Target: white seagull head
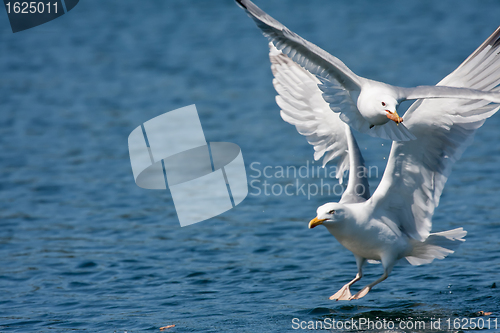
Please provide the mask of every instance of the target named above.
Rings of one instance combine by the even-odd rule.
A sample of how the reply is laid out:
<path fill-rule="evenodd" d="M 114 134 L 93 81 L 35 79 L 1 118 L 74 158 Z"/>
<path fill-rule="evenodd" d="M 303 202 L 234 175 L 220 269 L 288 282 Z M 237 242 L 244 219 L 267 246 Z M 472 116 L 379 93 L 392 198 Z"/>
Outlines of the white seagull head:
<path fill-rule="evenodd" d="M 343 204 L 337 203 L 328 203 L 321 206 L 317 209 L 317 217 L 309 222 L 309 227 L 310 229 L 322 224 L 326 226 L 332 224 L 344 221 L 348 214 L 347 208 Z"/>
<path fill-rule="evenodd" d="M 404 120 L 397 114 L 398 101 L 393 92 L 378 86 L 374 86 L 369 89 L 362 90 L 357 101 L 357 106 L 360 111 L 365 117 L 372 127 L 376 125 L 382 125 L 391 120 L 398 124 Z"/>

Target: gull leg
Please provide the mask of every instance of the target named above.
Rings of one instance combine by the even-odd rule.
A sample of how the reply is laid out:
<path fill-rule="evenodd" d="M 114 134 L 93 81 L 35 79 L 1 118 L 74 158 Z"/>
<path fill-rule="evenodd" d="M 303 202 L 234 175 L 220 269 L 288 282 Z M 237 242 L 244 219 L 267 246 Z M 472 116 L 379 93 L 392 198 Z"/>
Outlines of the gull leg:
<path fill-rule="evenodd" d="M 352 300 L 361 298 L 365 296 L 372 288 L 372 287 L 381 282 L 385 280 L 388 276 L 388 275 L 385 271 L 384 273 L 380 278 L 375 281 L 371 283 L 366 286 L 353 296 L 350 297 L 349 300 Z"/>
<path fill-rule="evenodd" d="M 349 300 L 351 297 L 350 286 L 361 279 L 363 275 L 362 272 L 362 268 L 366 260 L 366 259 L 361 257 L 355 256 L 358 269 L 358 272 L 355 278 L 348 283 L 344 285 L 341 289 L 329 298 L 331 300 Z"/>
<path fill-rule="evenodd" d="M 395 260 L 391 260 L 388 265 L 386 265 L 387 261 L 382 258 L 382 263 L 384 267 L 384 272 L 382 276 L 380 278 L 366 286 L 353 296 L 350 297 L 349 300 L 359 299 L 365 296 L 373 287 L 374 286 L 383 281 L 388 277 L 394 266 L 396 262 Z"/>

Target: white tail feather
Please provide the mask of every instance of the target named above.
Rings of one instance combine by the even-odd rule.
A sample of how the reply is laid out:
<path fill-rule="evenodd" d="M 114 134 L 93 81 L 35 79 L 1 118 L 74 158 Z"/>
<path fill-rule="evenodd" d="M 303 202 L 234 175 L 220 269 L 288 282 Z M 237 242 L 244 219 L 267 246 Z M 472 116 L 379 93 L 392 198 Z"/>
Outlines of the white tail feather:
<path fill-rule="evenodd" d="M 407 261 L 412 265 L 420 265 L 429 263 L 436 259 L 443 259 L 448 255 L 455 252 L 454 251 L 465 239 L 462 238 L 468 233 L 462 228 L 458 228 L 451 230 L 430 234 L 428 238 L 423 242 L 419 242 L 417 241 L 413 242 L 413 249 L 410 255 L 406 257 Z"/>

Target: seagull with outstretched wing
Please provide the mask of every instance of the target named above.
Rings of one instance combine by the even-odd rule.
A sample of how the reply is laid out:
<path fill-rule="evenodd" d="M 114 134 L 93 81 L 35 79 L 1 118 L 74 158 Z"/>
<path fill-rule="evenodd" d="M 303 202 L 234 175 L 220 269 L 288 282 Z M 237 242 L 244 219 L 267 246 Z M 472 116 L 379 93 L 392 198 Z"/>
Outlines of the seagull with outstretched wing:
<path fill-rule="evenodd" d="M 356 277 L 331 296 L 331 300 L 349 300 L 362 298 L 377 284 L 386 279 L 397 262 L 404 257 L 411 265 L 422 265 L 446 257 L 462 242 L 466 232 L 461 228 L 431 234 L 432 217 L 452 167 L 472 140 L 476 130 L 500 108 L 500 104 L 483 99 L 470 100 L 457 98 L 419 99 L 410 107 L 405 115 L 406 128 L 415 136 L 416 140 L 393 142 L 387 165 L 382 179 L 375 192 L 371 196 L 361 153 L 348 125 L 342 122 L 338 113 L 331 112 L 318 87 L 320 80 L 271 44 L 270 49 L 271 68 L 275 78 L 273 82 L 278 94 L 276 99 L 283 119 L 296 127 L 299 133 L 305 136 L 310 144 L 314 146 L 316 161 L 323 156 L 323 165 L 332 160 L 338 161 L 338 177 L 341 181 L 343 171 L 349 170 L 348 185 L 339 203 L 327 203 L 317 208 L 317 216 L 309 222 L 309 229 L 323 224 L 339 242 L 354 254 L 358 269 Z M 500 54 L 500 28 L 452 73 L 437 84 L 496 92 L 500 91 Z M 364 287 L 356 295 L 351 295 L 350 286 L 362 278 L 362 268 L 366 261 L 381 261 L 384 271 L 380 278 Z M 346 108 L 354 108 L 351 102 Z"/>
<path fill-rule="evenodd" d="M 481 87 L 476 88 L 457 86 L 452 86 L 443 80 L 439 86 L 420 86 L 412 88 L 403 88 L 364 78 L 353 73 L 342 61 L 291 31 L 279 22 L 267 14 L 249 0 L 235 0 L 248 14 L 276 48 L 306 70 L 315 75 L 321 81 L 319 85 L 324 99 L 329 105 L 332 111 L 340 114 L 340 119 L 358 131 L 377 137 L 398 141 L 406 141 L 415 139 L 415 134 L 408 130 L 407 123 L 403 124 L 403 118 L 398 115 L 397 108 L 401 101 L 423 99 L 450 98 L 472 100 L 484 100 L 488 102 L 500 103 L 500 94 Z M 477 80 L 492 75 L 497 76 L 500 71 L 500 67 L 491 67 L 477 68 L 470 66 L 469 70 L 474 70 L 478 75 Z M 482 59 L 486 55 L 478 53 L 469 57 Z"/>

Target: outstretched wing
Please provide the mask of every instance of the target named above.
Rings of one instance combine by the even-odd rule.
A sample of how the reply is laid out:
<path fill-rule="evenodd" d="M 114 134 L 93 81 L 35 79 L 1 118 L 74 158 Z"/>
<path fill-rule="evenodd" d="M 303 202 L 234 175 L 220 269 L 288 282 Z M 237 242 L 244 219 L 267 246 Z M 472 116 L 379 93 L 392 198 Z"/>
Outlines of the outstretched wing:
<path fill-rule="evenodd" d="M 443 86 L 442 80 L 437 86 L 420 86 L 412 88 L 403 88 L 397 87 L 399 99 L 402 100 L 408 100 L 436 98 L 453 98 L 473 100 L 476 99 L 483 99 L 490 102 L 496 103 L 500 103 L 500 94 L 495 91 L 485 91 L 477 89 L 466 88 L 462 87 Z M 495 75 L 499 68 L 490 68 L 491 72 L 490 75 Z M 480 81 L 481 79 L 476 80 Z"/>
<path fill-rule="evenodd" d="M 336 176 L 342 184 L 344 171 L 349 169 L 348 145 L 344 129 L 345 124 L 339 119 L 339 115 L 331 111 L 328 105 L 322 98 L 320 89 L 318 87 L 319 80 L 314 76 L 294 62 L 270 43 L 270 55 L 271 67 L 274 77 L 273 83 L 277 92 L 276 101 L 281 109 L 281 117 L 287 122 L 295 126 L 298 132 L 306 137 L 315 150 L 314 157 L 316 161 L 323 157 L 323 166 L 333 159 L 338 159 Z"/>
<path fill-rule="evenodd" d="M 249 0 L 236 0 L 237 2 L 256 23 L 266 37 L 268 37 L 275 47 L 283 52 L 283 53 L 313 74 L 328 78 L 332 78 L 339 82 L 346 90 L 360 90 L 361 82 L 366 79 L 360 77 L 353 73 L 342 61 L 291 31 L 279 22 L 267 14 Z"/>
<path fill-rule="evenodd" d="M 323 92 L 323 97 L 328 103 L 332 111 L 340 114 L 342 120 L 356 130 L 373 136 L 393 140 L 410 140 L 415 139 L 402 123 L 398 126 L 389 122 L 383 125 L 373 126 L 366 121 L 354 103 L 357 98 L 363 84 L 370 81 L 353 73 L 342 61 L 291 31 L 279 22 L 267 14 L 249 0 L 235 0 L 244 9 L 275 47 L 292 60 L 311 73 L 318 76 L 321 81 L 320 87 Z"/>
<path fill-rule="evenodd" d="M 473 100 L 441 98 L 433 99 L 417 100 L 406 113 L 405 123 L 409 130 L 416 136 L 417 140 L 405 142 L 394 142 L 391 151 L 387 166 L 380 184 L 371 199 L 374 207 L 374 216 L 391 226 L 398 228 L 411 237 L 421 241 L 427 238 L 432 226 L 431 221 L 434 209 L 438 206 L 441 194 L 452 167 L 472 140 L 475 132 L 482 124 L 500 108 L 500 104 L 482 100 Z M 500 88 L 500 28 L 461 65 L 437 85 L 443 85 L 476 89 L 498 92 Z"/>
<path fill-rule="evenodd" d="M 341 202 L 358 202 L 367 200 L 370 196 L 364 161 L 349 126 L 341 121 L 338 114 L 331 111 L 328 105 L 321 96 L 321 92 L 318 86 L 319 80 L 314 76 L 294 62 L 270 43 L 270 57 L 272 71 L 275 77 L 273 83 L 279 95 L 276 98 L 277 104 L 282 108 L 281 115 L 285 121 L 295 126 L 298 132 L 306 137 L 309 143 L 314 146 L 315 153 L 314 157 L 316 161 L 323 157 L 323 166 L 331 160 L 337 159 L 337 177 L 342 184 L 344 171 L 350 170 L 348 185 L 342 197 Z M 342 102 L 339 107 L 353 107 L 348 103 Z"/>

